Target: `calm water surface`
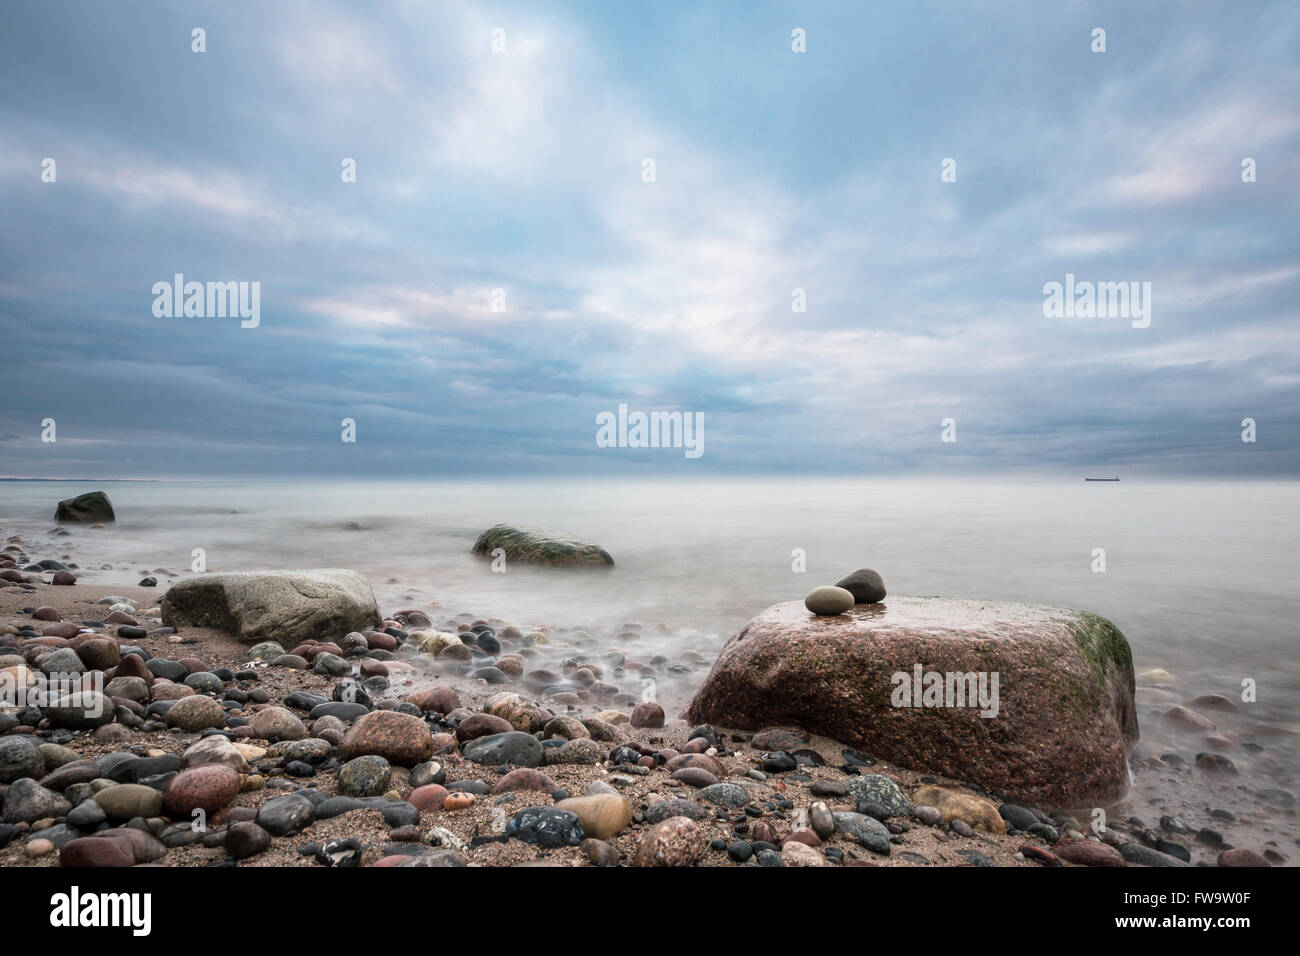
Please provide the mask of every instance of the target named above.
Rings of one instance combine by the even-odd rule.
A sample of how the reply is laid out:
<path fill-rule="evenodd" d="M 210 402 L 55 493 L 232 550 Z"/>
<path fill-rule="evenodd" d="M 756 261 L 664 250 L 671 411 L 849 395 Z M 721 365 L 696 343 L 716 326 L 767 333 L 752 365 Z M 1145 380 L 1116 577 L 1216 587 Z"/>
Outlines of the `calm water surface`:
<path fill-rule="evenodd" d="M 1077 607 L 1111 618 L 1130 639 L 1138 669 L 1166 668 L 1174 684 L 1139 692 L 1143 739 L 1138 757 L 1174 751 L 1189 759 L 1210 745 L 1178 737 L 1157 719 L 1170 702 L 1214 692 L 1239 700 L 1243 677 L 1257 681 L 1259 702 L 1221 719 L 1224 733 L 1241 736 L 1262 723 L 1280 729 L 1263 754 L 1250 748 L 1230 753 L 1257 787 L 1293 785 L 1300 690 L 1296 589 L 1300 571 L 1294 539 L 1300 524 L 1300 483 L 867 480 L 792 479 L 679 482 L 592 481 L 369 483 L 0 483 L 0 528 L 31 543 L 46 541 L 57 499 L 96 488 L 108 490 L 120 520 L 107 531 L 76 530 L 51 550 L 83 565 L 83 582 L 132 584 L 157 567 L 186 575 L 194 548 L 204 548 L 209 570 L 337 566 L 367 573 L 383 608 L 438 601 L 446 615 L 462 612 L 519 623 L 582 627 L 598 642 L 612 640 L 625 621 L 645 623 L 652 651 L 672 657 L 691 647 L 711 659 L 727 638 L 764 605 L 794 599 L 863 565 L 880 570 L 891 593 L 956 596 Z M 541 570 L 515 565 L 499 575 L 468 551 L 479 532 L 497 522 L 553 527 L 601 543 L 618 563 L 610 571 Z M 1187 772 L 1176 783 L 1202 812 L 1217 783 Z M 1130 811 L 1172 785 L 1138 773 Z M 704 675 L 699 668 L 671 689 L 682 699 Z M 1096 547 L 1106 549 L 1106 573 L 1092 571 Z M 791 570 L 795 548 L 806 554 L 806 573 Z"/>

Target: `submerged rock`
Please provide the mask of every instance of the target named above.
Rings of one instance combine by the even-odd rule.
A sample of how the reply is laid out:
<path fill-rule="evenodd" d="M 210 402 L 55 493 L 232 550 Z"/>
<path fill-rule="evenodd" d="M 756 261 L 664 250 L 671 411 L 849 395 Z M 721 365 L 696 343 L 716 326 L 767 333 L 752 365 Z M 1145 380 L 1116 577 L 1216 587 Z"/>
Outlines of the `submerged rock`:
<path fill-rule="evenodd" d="M 561 567 L 614 566 L 614 560 L 610 554 L 598 545 L 580 541 L 552 531 L 518 528 L 499 523 L 483 532 L 472 547 L 473 553 L 488 556 L 498 548 L 503 550 L 507 560 Z"/>
<path fill-rule="evenodd" d="M 167 592 L 161 604 L 163 624 L 173 627 L 212 627 L 234 634 L 241 642 L 252 644 L 274 641 L 282 646 L 314 639 L 331 640 L 341 633 L 380 626 L 382 620 L 369 582 L 357 571 L 329 569 L 211 574 L 180 581 Z"/>
<path fill-rule="evenodd" d="M 780 603 L 761 612 L 728 642 L 685 715 L 688 720 L 746 729 L 792 724 L 840 740 L 901 766 L 938 773 L 1036 803 L 1083 805 L 1115 798 L 1124 790 L 1126 746 L 1138 737 L 1131 652 L 1127 640 L 1110 621 L 1084 612 L 1030 605 L 897 596 L 887 604 L 860 605 L 837 617 L 809 617 L 801 602 Z M 965 695 L 982 681 L 992 711 Z M 918 664 L 923 671 L 920 688 L 913 688 Z"/>

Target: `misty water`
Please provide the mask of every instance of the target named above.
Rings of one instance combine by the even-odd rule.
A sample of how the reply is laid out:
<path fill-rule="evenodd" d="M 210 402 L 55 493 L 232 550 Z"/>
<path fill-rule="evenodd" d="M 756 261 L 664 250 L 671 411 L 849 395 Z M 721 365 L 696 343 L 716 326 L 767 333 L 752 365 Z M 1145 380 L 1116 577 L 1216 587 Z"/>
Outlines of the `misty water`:
<path fill-rule="evenodd" d="M 525 628 L 548 623 L 598 649 L 616 646 L 627 622 L 644 625 L 636 656 L 678 662 L 689 649 L 703 657 L 670 678 L 662 696 L 670 712 L 694 691 L 719 648 L 748 618 L 771 603 L 796 599 L 860 566 L 879 570 L 891 594 L 940 595 L 1082 608 L 1110 618 L 1129 637 L 1138 671 L 1162 667 L 1174 676 L 1171 684 L 1138 690 L 1142 738 L 1133 759 L 1175 751 L 1189 761 L 1211 746 L 1164 726 L 1158 716 L 1172 704 L 1213 692 L 1240 701 L 1243 678 L 1256 682 L 1258 699 L 1235 714 L 1214 714 L 1221 735 L 1266 742 L 1227 752 L 1242 771 L 1242 781 L 1223 781 L 1221 804 L 1236 783 L 1294 790 L 1300 682 L 1295 593 L 1300 567 L 1292 535 L 1300 520 L 1300 483 L 1021 480 L 756 480 L 334 483 L 236 482 L 119 483 L 19 482 L 0 484 L 0 522 L 4 535 L 22 534 L 36 557 L 68 555 L 82 567 L 82 583 L 135 584 L 145 570 L 188 574 L 194 548 L 204 549 L 208 571 L 301 567 L 347 567 L 368 574 L 384 612 L 432 603 L 435 623 L 458 614 L 504 619 Z M 609 570 L 544 570 L 511 563 L 503 574 L 469 551 L 479 532 L 498 522 L 554 528 L 600 544 L 616 558 Z M 110 493 L 118 522 L 102 532 L 73 527 L 70 538 L 48 538 L 56 501 L 98 487 Z M 1136 773 L 1128 812 L 1177 784 L 1189 813 L 1215 798 L 1216 782 L 1188 772 L 1172 783 Z M 792 571 L 797 548 L 806 556 L 806 572 Z M 1097 548 L 1105 550 L 1105 573 L 1094 571 Z"/>

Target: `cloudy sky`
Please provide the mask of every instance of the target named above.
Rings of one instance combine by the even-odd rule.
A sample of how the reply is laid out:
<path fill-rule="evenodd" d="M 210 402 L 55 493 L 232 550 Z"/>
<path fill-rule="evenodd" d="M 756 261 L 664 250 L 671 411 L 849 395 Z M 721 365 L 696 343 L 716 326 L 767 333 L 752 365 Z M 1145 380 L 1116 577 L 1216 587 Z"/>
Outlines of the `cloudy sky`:
<path fill-rule="evenodd" d="M 823 3 L 602 4 L 468 3 L 12 3 L 0 7 L 0 325 L 5 387 L 0 403 L 0 474 L 68 476 L 376 476 L 1040 471 L 1295 476 L 1300 467 L 1300 8 L 1292 3 L 1081 4 Z M 703 413 L 705 453 L 596 447 L 596 415 L 620 405 Z M 152 287 L 180 272 L 189 280 L 260 282 L 260 326 L 225 317 L 156 318 Z M 1151 282 L 1151 327 L 1120 317 L 1045 317 L 1043 286 L 1073 273 L 1082 280 Z M 1258 442 L 1240 441 L 1242 418 L 1257 420 Z M 356 419 L 356 444 L 340 441 L 342 418 Z M 941 442 L 942 419 L 955 419 L 957 442 Z M 44 418 L 56 419 L 57 442 L 41 442 Z M 206 53 L 192 52 L 194 28 L 206 30 Z M 1254 158 L 1257 182 L 1242 182 L 1243 159 Z M 341 181 L 346 158 L 356 160 L 356 182 Z M 1107 51 L 1091 51 L 1100 26 Z"/>

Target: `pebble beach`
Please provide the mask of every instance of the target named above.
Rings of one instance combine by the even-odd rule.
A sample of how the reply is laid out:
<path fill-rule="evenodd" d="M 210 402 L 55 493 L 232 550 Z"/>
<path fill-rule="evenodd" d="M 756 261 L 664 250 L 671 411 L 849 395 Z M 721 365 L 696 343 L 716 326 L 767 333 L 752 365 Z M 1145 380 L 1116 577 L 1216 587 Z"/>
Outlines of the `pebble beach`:
<path fill-rule="evenodd" d="M 1294 797 L 1281 787 L 1243 787 L 1229 758 L 1210 755 L 1143 758 L 1140 773 L 1216 774 L 1223 778 L 1223 806 L 1164 805 L 1113 817 L 1099 830 L 1083 809 L 1041 807 L 922 769 L 907 768 L 793 725 L 740 730 L 688 722 L 680 716 L 714 661 L 696 648 L 639 656 L 642 639 L 665 625 L 632 621 L 606 636 L 556 623 L 513 622 L 432 602 L 383 608 L 380 626 L 285 646 L 269 640 L 250 645 L 215 627 L 166 625 L 160 602 L 178 575 L 155 568 L 135 587 L 95 584 L 96 571 L 77 567 L 52 534 L 40 545 L 9 536 L 0 573 L 0 673 L 68 672 L 104 679 L 105 715 L 92 721 L 35 707 L 6 706 L 0 714 L 0 866 L 462 866 L 1265 866 L 1289 863 L 1294 847 Z M 1172 719 L 1203 733 L 1198 711 L 1176 703 Z M 1196 707 L 1225 710 L 1224 703 L 1204 697 Z"/>

